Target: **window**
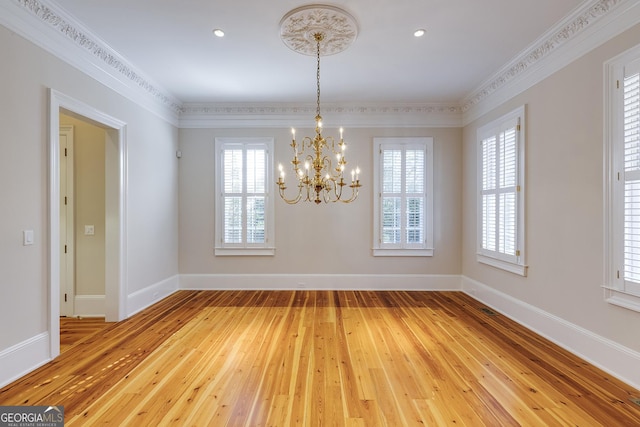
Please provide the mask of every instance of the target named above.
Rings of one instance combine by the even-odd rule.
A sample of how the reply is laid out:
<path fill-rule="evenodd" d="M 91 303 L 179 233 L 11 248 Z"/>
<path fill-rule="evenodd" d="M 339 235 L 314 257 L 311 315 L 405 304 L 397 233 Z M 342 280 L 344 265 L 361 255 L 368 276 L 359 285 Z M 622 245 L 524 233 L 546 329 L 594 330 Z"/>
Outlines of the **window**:
<path fill-rule="evenodd" d="M 524 194 L 524 116 L 525 110 L 524 106 L 478 129 L 478 178 L 477 261 L 518 274 L 525 276 L 527 268 L 524 262 Z"/>
<path fill-rule="evenodd" d="M 215 255 L 274 255 L 273 235 L 274 211 L 272 193 L 267 189 L 272 187 L 272 166 L 273 138 L 215 138 L 216 190 L 216 234 Z"/>
<path fill-rule="evenodd" d="M 374 199 L 374 256 L 433 256 L 433 138 L 427 137 L 419 138 L 374 138 L 375 149 L 374 192 L 378 195 Z"/>
<path fill-rule="evenodd" d="M 605 298 L 611 303 L 635 310 L 640 312 L 640 45 L 606 64 L 605 83 L 606 98 L 605 149 L 606 156 L 605 215 Z"/>

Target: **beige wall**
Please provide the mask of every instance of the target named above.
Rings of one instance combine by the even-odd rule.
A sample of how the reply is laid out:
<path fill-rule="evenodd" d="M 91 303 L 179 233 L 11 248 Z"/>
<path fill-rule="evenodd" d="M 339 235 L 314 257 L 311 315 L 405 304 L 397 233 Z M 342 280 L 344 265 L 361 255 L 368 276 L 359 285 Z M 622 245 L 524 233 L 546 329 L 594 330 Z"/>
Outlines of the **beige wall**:
<path fill-rule="evenodd" d="M 352 204 L 316 205 L 312 203 L 293 205 L 287 205 L 277 196 L 276 203 L 276 255 L 272 257 L 217 257 L 213 256 L 214 236 L 214 139 L 220 136 L 271 136 L 275 138 L 275 165 L 290 162 L 290 129 L 180 129 L 180 144 L 182 155 L 180 162 L 180 273 L 186 274 L 455 274 L 461 273 L 461 213 L 462 201 L 460 192 L 462 175 L 461 162 L 461 130 L 445 128 L 417 129 L 365 129 L 355 128 L 345 130 L 345 137 L 349 145 L 347 158 L 351 165 L 358 164 L 363 172 L 361 176 L 364 185 L 358 199 Z M 372 257 L 372 240 L 373 138 L 379 136 L 434 136 L 435 194 L 434 207 L 435 257 Z M 297 135 L 310 135 L 312 129 L 297 129 Z"/>
<path fill-rule="evenodd" d="M 640 42 L 640 24 L 591 52 L 480 119 L 464 128 L 464 209 L 463 274 L 494 289 L 636 351 L 640 351 L 637 329 L 627 326 L 640 323 L 640 314 L 604 302 L 602 287 L 604 274 L 603 209 L 603 62 Z M 476 262 L 476 132 L 478 127 L 523 104 L 527 104 L 526 167 L 526 247 L 529 270 L 528 277 L 521 277 Z"/>

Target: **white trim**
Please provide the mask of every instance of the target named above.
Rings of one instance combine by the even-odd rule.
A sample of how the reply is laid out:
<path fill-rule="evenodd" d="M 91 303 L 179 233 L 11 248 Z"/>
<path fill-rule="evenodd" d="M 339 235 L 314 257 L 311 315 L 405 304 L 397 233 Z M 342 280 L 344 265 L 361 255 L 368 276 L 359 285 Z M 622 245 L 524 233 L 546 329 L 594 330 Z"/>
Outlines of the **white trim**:
<path fill-rule="evenodd" d="M 31 338 L 10 347 L 0 352 L 0 387 L 3 387 L 43 365 L 53 358 L 49 356 L 50 348 L 50 336 L 46 331 Z"/>
<path fill-rule="evenodd" d="M 74 315 L 81 317 L 105 317 L 105 295 L 75 295 L 74 302 Z"/>
<path fill-rule="evenodd" d="M 391 275 L 345 274 L 180 274 L 180 289 L 197 290 L 297 290 L 301 289 L 313 290 L 409 290 L 434 291 L 438 290 L 453 291 L 460 290 L 460 275 L 403 274 Z"/>
<path fill-rule="evenodd" d="M 640 372 L 637 368 L 640 364 L 640 353 L 529 304 L 494 289 L 487 285 L 462 275 L 461 283 L 463 291 L 472 297 L 558 345 L 635 388 L 640 389 Z"/>
<path fill-rule="evenodd" d="M 418 257 L 430 257 L 434 256 L 434 248 L 416 249 L 388 249 L 372 248 L 372 256 L 381 256 L 392 257 L 394 256 L 409 257 L 413 256 Z"/>
<path fill-rule="evenodd" d="M 107 152 L 107 160 L 114 161 L 117 177 L 107 177 L 107 209 L 112 209 L 107 216 L 111 218 L 111 222 L 107 223 L 107 228 L 114 227 L 113 237 L 112 241 L 108 241 L 106 254 L 107 272 L 105 288 L 105 314 L 108 321 L 122 320 L 125 314 L 124 299 L 126 284 L 126 211 L 127 175 L 126 123 L 107 115 L 84 103 L 52 89 L 49 89 L 48 169 L 48 210 L 49 246 L 48 250 L 49 310 L 48 330 L 50 335 L 50 359 L 55 358 L 60 352 L 59 318 L 60 312 L 59 296 L 60 292 L 60 185 L 59 114 L 61 108 L 71 111 L 108 127 L 116 132 L 119 139 L 114 153 Z M 115 189 L 110 187 L 112 179 L 117 180 Z M 109 197 L 113 191 L 113 200 Z"/>
<path fill-rule="evenodd" d="M 486 256 L 480 253 L 476 254 L 477 258 L 477 262 L 492 266 L 493 267 L 508 271 L 509 272 L 523 276 L 527 276 L 528 266 L 498 259 L 490 256 Z"/>
<path fill-rule="evenodd" d="M 616 289 L 606 289 L 605 299 L 608 303 L 631 310 L 638 312 L 640 312 L 640 298 L 636 295 L 623 292 Z"/>
<path fill-rule="evenodd" d="M 220 247 L 216 246 L 214 249 L 214 255 L 217 256 L 275 256 L 275 247 L 255 248 L 236 248 Z"/>
<path fill-rule="evenodd" d="M 127 318 L 139 312 L 148 307 L 172 294 L 179 289 L 179 275 L 174 275 L 135 292 L 127 296 L 127 309 L 128 307 Z"/>

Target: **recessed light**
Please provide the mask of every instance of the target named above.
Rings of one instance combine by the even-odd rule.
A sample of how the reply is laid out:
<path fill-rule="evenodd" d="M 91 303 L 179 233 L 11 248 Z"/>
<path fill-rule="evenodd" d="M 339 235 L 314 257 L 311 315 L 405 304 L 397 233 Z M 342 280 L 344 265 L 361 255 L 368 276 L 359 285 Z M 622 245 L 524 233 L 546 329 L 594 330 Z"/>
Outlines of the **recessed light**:
<path fill-rule="evenodd" d="M 413 33 L 415 37 L 423 37 L 426 32 L 426 30 L 424 29 L 419 29 L 415 30 L 414 33 Z"/>
<path fill-rule="evenodd" d="M 214 29 L 213 32 L 215 36 L 220 37 L 224 37 L 225 34 L 223 30 L 219 29 Z"/>

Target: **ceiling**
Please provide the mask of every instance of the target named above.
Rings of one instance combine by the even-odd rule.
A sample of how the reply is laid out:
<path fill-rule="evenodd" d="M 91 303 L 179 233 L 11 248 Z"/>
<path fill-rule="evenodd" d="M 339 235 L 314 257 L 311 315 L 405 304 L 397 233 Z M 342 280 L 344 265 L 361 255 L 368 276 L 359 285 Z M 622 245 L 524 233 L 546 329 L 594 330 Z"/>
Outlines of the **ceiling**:
<path fill-rule="evenodd" d="M 329 4 L 343 9 L 354 17 L 358 26 L 358 36 L 349 48 L 338 54 L 321 57 L 322 101 L 332 103 L 459 103 L 505 65 L 582 4 L 585 0 L 405 0 L 392 2 L 388 0 L 335 0 Z M 290 50 L 279 37 L 280 21 L 291 10 L 311 3 L 306 1 L 282 0 L 272 2 L 260 0 L 54 0 L 56 4 L 81 23 L 167 93 L 184 103 L 314 103 L 316 94 L 316 59 Z M 425 37 L 415 38 L 412 32 L 420 27 L 426 29 Z M 222 28 L 226 34 L 224 38 L 214 37 L 212 30 Z"/>

